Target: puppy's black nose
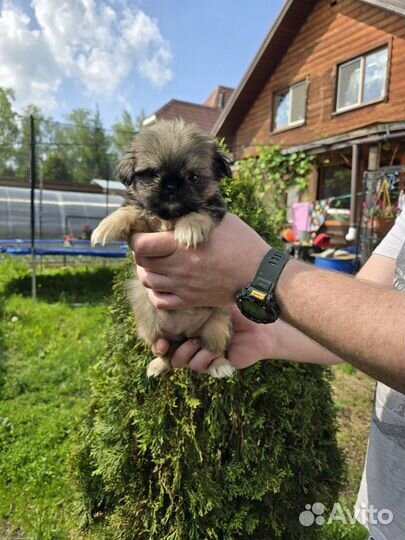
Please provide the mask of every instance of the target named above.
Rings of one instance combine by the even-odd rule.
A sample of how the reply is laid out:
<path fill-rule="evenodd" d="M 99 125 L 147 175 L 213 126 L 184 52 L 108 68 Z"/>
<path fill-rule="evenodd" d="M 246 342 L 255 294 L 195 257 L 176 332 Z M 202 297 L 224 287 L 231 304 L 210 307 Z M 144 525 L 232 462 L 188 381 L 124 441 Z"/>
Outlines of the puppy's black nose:
<path fill-rule="evenodd" d="M 178 188 L 177 185 L 173 184 L 167 184 L 166 187 L 166 191 L 167 191 L 169 195 L 173 195 L 177 193 Z"/>

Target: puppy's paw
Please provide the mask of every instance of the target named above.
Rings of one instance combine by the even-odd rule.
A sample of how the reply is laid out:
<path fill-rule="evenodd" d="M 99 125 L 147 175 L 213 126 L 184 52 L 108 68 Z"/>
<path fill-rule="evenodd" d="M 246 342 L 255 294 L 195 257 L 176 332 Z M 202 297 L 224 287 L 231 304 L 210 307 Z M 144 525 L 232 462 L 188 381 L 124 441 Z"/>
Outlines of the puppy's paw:
<path fill-rule="evenodd" d="M 171 367 L 169 361 L 166 360 L 160 357 L 157 357 L 152 361 L 148 364 L 147 371 L 147 376 L 148 378 L 152 377 L 156 377 L 160 375 L 169 371 L 170 371 Z"/>
<path fill-rule="evenodd" d="M 193 212 L 179 219 L 175 226 L 175 239 L 180 243 L 184 245 L 188 248 L 191 246 L 195 248 L 200 243 L 206 242 L 213 227 L 214 223 L 210 216 L 205 213 L 201 213 Z"/>
<path fill-rule="evenodd" d="M 214 360 L 209 366 L 207 371 L 210 376 L 217 378 L 228 378 L 233 376 L 235 369 L 232 365 L 226 358 L 221 357 Z"/>
<path fill-rule="evenodd" d="M 142 232 L 148 230 L 145 226 L 145 223 L 139 210 L 131 206 L 127 206 L 120 208 L 102 220 L 92 234 L 91 241 L 92 245 L 100 244 L 104 245 L 112 242 L 127 241 L 128 237 L 131 232 Z"/>
<path fill-rule="evenodd" d="M 104 224 L 104 219 L 92 233 L 91 238 L 91 245 L 94 246 L 98 244 L 104 245 L 110 242 L 114 240 L 110 240 L 111 233 L 109 233 L 108 228 L 109 230 L 108 224 Z"/>

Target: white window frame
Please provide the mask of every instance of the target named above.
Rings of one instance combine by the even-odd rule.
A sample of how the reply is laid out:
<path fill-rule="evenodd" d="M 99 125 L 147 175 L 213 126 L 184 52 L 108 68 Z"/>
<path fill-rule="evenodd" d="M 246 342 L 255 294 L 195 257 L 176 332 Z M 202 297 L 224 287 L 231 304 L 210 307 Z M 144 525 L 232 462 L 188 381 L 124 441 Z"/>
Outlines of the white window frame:
<path fill-rule="evenodd" d="M 296 127 L 305 124 L 306 120 L 307 104 L 307 88 L 308 84 L 306 80 L 297 83 L 288 87 L 288 94 L 290 94 L 290 104 L 288 114 L 288 122 L 286 126 L 280 127 L 276 127 L 277 111 L 277 100 L 278 96 L 284 93 L 286 89 L 279 91 L 275 93 L 274 106 L 274 113 L 273 131 L 279 131 L 288 129 L 292 127 Z M 306 86 L 305 90 L 304 103 L 304 119 L 292 122 L 291 118 L 292 112 L 292 97 L 293 89 L 304 85 Z"/>
<path fill-rule="evenodd" d="M 387 95 L 387 84 L 389 61 L 389 47 L 387 46 L 362 55 L 350 60 L 338 66 L 338 73 L 337 75 L 338 79 L 336 99 L 336 112 L 343 112 L 360 107 L 364 105 L 370 104 L 384 100 Z M 384 93 L 381 97 L 365 102 L 364 99 L 365 67 L 366 63 L 366 58 L 369 56 L 385 49 L 387 50 L 387 60 L 385 78 L 385 84 Z M 351 64 L 358 62 L 360 59 L 360 77 L 358 99 L 356 104 L 354 104 L 339 108 L 339 100 L 341 88 L 341 69 Z"/>

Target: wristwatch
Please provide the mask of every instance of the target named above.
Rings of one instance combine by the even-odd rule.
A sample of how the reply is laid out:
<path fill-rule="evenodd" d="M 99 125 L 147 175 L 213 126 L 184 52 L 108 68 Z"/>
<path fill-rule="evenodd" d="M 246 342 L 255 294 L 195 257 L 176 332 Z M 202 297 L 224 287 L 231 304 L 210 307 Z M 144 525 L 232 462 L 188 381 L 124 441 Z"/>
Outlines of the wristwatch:
<path fill-rule="evenodd" d="M 247 287 L 240 290 L 236 295 L 236 303 L 242 314 L 252 321 L 265 324 L 275 322 L 279 316 L 280 310 L 274 296 L 274 290 L 279 277 L 284 267 L 290 259 L 288 255 L 272 247 L 264 258 L 254 279 Z"/>

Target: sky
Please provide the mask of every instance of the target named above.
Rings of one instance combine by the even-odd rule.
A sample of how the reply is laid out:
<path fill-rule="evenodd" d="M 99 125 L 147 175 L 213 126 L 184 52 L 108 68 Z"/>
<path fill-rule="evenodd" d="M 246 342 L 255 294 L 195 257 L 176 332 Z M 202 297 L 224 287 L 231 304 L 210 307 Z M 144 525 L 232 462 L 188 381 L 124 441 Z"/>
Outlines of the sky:
<path fill-rule="evenodd" d="M 0 86 L 13 88 L 16 94 L 15 109 L 19 111 L 28 104 L 36 104 L 47 114 L 61 121 L 74 108 L 83 107 L 91 109 L 98 107 L 106 128 L 114 123 L 125 108 L 135 117 L 143 111 L 147 117 L 173 98 L 202 104 L 218 85 L 236 87 L 245 73 L 282 7 L 284 0 L 132 0 L 0 0 Z"/>

